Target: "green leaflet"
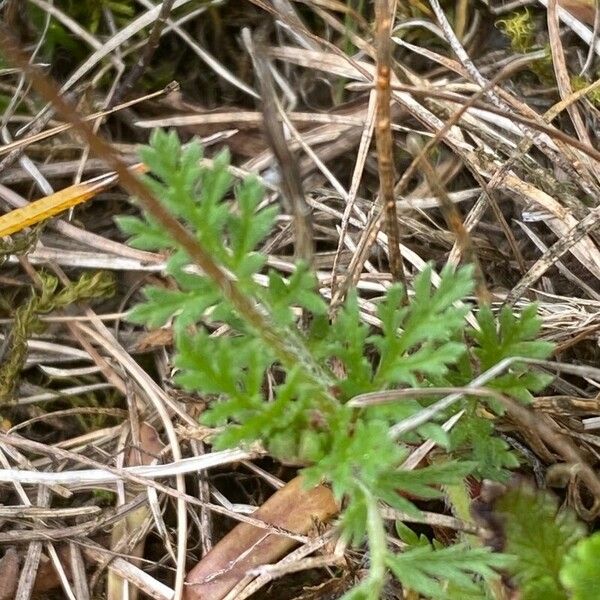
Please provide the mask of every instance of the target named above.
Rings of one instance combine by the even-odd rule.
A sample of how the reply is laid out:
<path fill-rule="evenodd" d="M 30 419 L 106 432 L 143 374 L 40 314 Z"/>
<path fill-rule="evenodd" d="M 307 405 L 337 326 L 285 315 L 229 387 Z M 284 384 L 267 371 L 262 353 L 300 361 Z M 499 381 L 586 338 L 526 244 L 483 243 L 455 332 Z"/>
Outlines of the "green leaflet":
<path fill-rule="evenodd" d="M 518 357 L 543 359 L 548 357 L 553 347 L 551 343 L 538 340 L 541 324 L 535 304 L 530 304 L 523 309 L 521 315 L 515 315 L 509 307 L 502 307 L 499 318 L 495 319 L 489 307 L 481 307 L 477 318 L 480 330 L 471 332 L 476 343 L 474 353 L 481 363 L 481 370 L 485 371 L 505 358 Z M 514 364 L 507 373 L 495 379 L 489 387 L 508 394 L 528 404 L 531 400 L 531 391 L 541 391 L 551 379 L 523 365 Z"/>
<path fill-rule="evenodd" d="M 519 462 L 517 458 L 511 451 L 507 443 L 501 438 L 494 435 L 494 426 L 491 420 L 477 415 L 475 407 L 469 406 L 469 417 L 460 420 L 450 433 L 450 447 L 458 456 L 465 455 L 475 462 L 474 474 L 480 477 L 498 481 L 506 480 L 509 475 L 508 469 L 519 467 Z"/>
<path fill-rule="evenodd" d="M 417 591 L 428 598 L 444 600 L 448 600 L 448 586 L 444 582 L 451 581 L 454 587 L 460 587 L 466 598 L 471 597 L 485 597 L 482 587 L 473 579 L 474 575 L 490 580 L 496 578 L 495 568 L 505 568 L 511 560 L 504 556 L 491 553 L 487 548 L 470 548 L 463 544 L 456 544 L 450 547 L 435 549 L 430 544 L 411 549 L 399 554 L 389 556 L 387 560 L 389 567 L 395 575 L 407 588 Z"/>

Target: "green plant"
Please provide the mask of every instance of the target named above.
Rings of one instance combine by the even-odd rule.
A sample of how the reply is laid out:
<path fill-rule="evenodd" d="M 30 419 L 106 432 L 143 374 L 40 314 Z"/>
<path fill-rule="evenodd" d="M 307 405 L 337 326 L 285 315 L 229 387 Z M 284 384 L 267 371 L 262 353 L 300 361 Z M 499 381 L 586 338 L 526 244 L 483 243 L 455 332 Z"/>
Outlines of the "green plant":
<path fill-rule="evenodd" d="M 77 281 L 67 286 L 60 286 L 58 278 L 46 272 L 38 272 L 39 286 L 28 300 L 18 306 L 13 315 L 14 322 L 9 337 L 8 351 L 0 367 L 0 403 L 14 403 L 14 393 L 17 387 L 22 369 L 27 357 L 27 345 L 30 334 L 36 331 L 43 330 L 44 326 L 38 316 L 67 307 L 82 300 L 111 297 L 115 290 L 115 279 L 109 272 L 86 273 L 82 274 Z M 15 247 L 15 243 L 8 246 Z"/>
<path fill-rule="evenodd" d="M 569 551 L 564 559 L 560 573 L 560 579 L 564 587 L 570 591 L 572 600 L 591 600 L 597 597 L 600 586 L 600 572 L 597 567 L 600 557 L 600 533 L 596 533 L 577 542 Z"/>
<path fill-rule="evenodd" d="M 356 545 L 367 542 L 370 554 L 370 575 L 346 597 L 378 599 L 390 572 L 404 585 L 430 598 L 485 597 L 485 582 L 497 577 L 495 570 L 507 565 L 507 558 L 482 548 L 426 542 L 397 555 L 389 546 L 380 504 L 418 515 L 414 499 L 441 498 L 444 486 L 459 483 L 469 474 L 502 478 L 516 462 L 506 445 L 493 434 L 493 416 L 503 413 L 498 402 L 467 397 L 441 412 L 435 419 L 394 439 L 389 433 L 391 426 L 420 412 L 439 397 L 406 399 L 383 405 L 353 406 L 348 402 L 357 395 L 401 387 L 424 388 L 463 386 L 505 357 L 546 357 L 552 345 L 537 340 L 540 324 L 533 306 L 517 316 L 506 308 L 496 320 L 489 309 L 479 310 L 477 331 L 464 322 L 470 307 L 463 302 L 473 290 L 472 268 L 444 269 L 438 287 L 433 287 L 431 266 L 415 278 L 410 303 L 402 286 L 392 286 L 379 303 L 380 330 L 372 330 L 361 319 L 357 294 L 352 292 L 335 318 L 330 320 L 313 273 L 303 263 L 287 278 L 266 267 L 266 256 L 257 249 L 276 223 L 277 209 L 260 207 L 264 191 L 253 177 L 235 186 L 233 200 L 229 194 L 232 184 L 227 153 L 215 157 L 210 168 L 201 165 L 202 149 L 196 142 L 182 146 L 175 134 L 156 131 L 140 155 L 152 172 L 143 179 L 164 205 L 192 231 L 201 245 L 232 275 L 242 293 L 256 303 L 282 341 L 276 344 L 236 312 L 211 279 L 199 272 L 175 240 L 153 218 L 121 217 L 118 222 L 135 247 L 171 252 L 166 271 L 176 285 L 170 288 L 152 287 L 145 289 L 146 301 L 133 308 L 130 319 L 154 327 L 173 324 L 178 385 L 210 398 L 210 407 L 203 417 L 204 423 L 215 428 L 214 444 L 218 447 L 261 441 L 274 457 L 303 463 L 306 482 L 329 481 L 337 498 L 345 502 L 340 524 L 344 536 Z M 526 404 L 549 380 L 516 363 L 489 386 Z M 400 468 L 414 443 L 433 438 L 446 450 L 445 459 L 410 471 Z M 439 422 L 464 410 L 455 431 L 449 437 Z M 301 308 L 307 327 L 299 327 L 297 316 Z M 217 327 L 227 327 L 228 335 L 213 335 Z M 266 392 L 267 373 L 275 384 Z M 294 346 L 293 358 L 281 349 Z"/>
<path fill-rule="evenodd" d="M 502 520 L 506 551 L 517 558 L 513 564 L 511 572 L 519 586 L 522 600 L 536 600 L 543 598 L 553 600 L 566 600 L 570 598 L 581 600 L 591 600 L 597 597 L 597 588 L 594 584 L 598 581 L 597 568 L 599 553 L 598 535 L 583 539 L 585 529 L 569 509 L 559 509 L 557 499 L 545 492 L 537 492 L 527 486 L 509 489 L 495 504 L 494 512 Z M 573 590 L 573 595 L 568 594 L 568 590 Z"/>

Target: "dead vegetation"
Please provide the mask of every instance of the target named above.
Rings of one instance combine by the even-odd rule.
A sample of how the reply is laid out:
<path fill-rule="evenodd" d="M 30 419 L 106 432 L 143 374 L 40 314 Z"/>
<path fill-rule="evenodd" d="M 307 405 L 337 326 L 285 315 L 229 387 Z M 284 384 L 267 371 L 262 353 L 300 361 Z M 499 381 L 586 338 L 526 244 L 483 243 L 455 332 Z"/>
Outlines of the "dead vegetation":
<path fill-rule="evenodd" d="M 337 598 L 363 576 L 368 557 L 343 545 L 327 522 L 340 509 L 325 487 L 287 497 L 296 469 L 271 460 L 260 446 L 215 452 L 207 442 L 211 432 L 197 424 L 205 399 L 183 393 L 172 384 L 171 329 L 146 331 L 127 322 L 126 315 L 147 282 L 164 281 L 165 255 L 127 247 L 112 218 L 139 211 L 124 189 L 152 208 L 152 199 L 128 167 L 137 163 L 136 147 L 155 128 L 176 128 L 182 138 L 200 137 L 206 149 L 206 162 L 224 145 L 231 150 L 234 177 L 257 174 L 268 191 L 266 203 L 283 203 L 285 214 L 264 246 L 269 266 L 289 275 L 298 256 L 314 264 L 321 292 L 334 313 L 352 285 L 357 287 L 363 322 L 378 328 L 377 299 L 395 281 L 411 281 L 428 264 L 477 264 L 477 302 L 520 309 L 538 301 L 545 339 L 556 343 L 555 363 L 542 365 L 557 377 L 529 411 L 513 405 L 498 426 L 523 459 L 522 474 L 544 486 L 549 479 L 583 520 L 593 523 L 600 513 L 600 488 L 595 471 L 600 460 L 598 343 L 600 327 L 600 149 L 599 11 L 590 0 L 495 3 L 427 0 L 356 2 L 286 0 L 89 2 L 88 14 L 69 1 L 7 0 L 1 3 L 0 64 L 0 188 L 2 244 L 0 498 L 0 598 L 135 598 L 139 591 L 153 598 L 233 598 Z M 445 534 L 478 532 L 473 523 L 438 504 L 423 507 L 422 527 Z M 206 273 L 214 267 L 190 241 L 188 249 Z M 430 452 L 434 444 L 414 449 L 412 469 Z M 209 579 L 229 569 L 228 581 L 211 589 Z M 240 298 L 239 309 L 260 320 L 260 312 Z M 389 598 L 402 598 L 402 592 L 390 585 Z M 53 78 L 58 93 L 42 87 Z"/>

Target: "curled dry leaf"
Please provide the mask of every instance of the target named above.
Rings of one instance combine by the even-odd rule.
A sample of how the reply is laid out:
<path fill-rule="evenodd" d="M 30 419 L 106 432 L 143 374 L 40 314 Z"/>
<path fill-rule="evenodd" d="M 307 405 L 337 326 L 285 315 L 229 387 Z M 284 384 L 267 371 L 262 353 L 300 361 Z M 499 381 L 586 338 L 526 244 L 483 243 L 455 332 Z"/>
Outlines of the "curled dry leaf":
<path fill-rule="evenodd" d="M 185 600 L 220 600 L 252 569 L 260 565 L 272 563 L 284 555 L 297 543 L 286 536 L 269 533 L 265 530 L 245 523 L 240 523 L 217 544 L 189 573 L 186 579 Z M 252 516 L 271 525 L 287 530 L 296 534 L 307 534 L 314 526 L 315 522 L 326 522 L 338 513 L 339 508 L 330 489 L 322 485 L 309 489 L 305 488 L 301 477 L 297 477 L 275 493 Z"/>

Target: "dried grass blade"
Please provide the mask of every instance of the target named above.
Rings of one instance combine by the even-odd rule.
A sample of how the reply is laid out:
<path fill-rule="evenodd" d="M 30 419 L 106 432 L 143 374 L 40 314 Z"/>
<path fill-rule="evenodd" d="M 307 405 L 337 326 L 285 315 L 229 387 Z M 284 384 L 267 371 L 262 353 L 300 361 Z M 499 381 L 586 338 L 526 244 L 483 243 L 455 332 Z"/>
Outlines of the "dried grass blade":
<path fill-rule="evenodd" d="M 573 92 L 568 71 L 562 42 L 560 38 L 559 23 L 557 11 L 557 0 L 549 0 L 548 4 L 547 13 L 548 32 L 550 40 L 550 48 L 552 56 L 552 61 L 558 89 L 562 100 L 568 98 Z M 570 104 L 567 109 L 580 140 L 590 146 L 592 145 L 591 141 L 582 117 L 576 104 Z"/>
<path fill-rule="evenodd" d="M 152 464 L 156 456 L 160 454 L 164 447 L 155 429 L 146 422 L 142 422 L 140 426 L 139 437 L 129 451 L 126 462 L 127 466 L 148 465 Z M 142 526 L 151 513 L 147 504 L 143 504 L 114 525 L 111 534 L 111 549 L 118 553 L 129 540 Z M 129 588 L 127 580 L 122 577 L 116 572 L 110 571 L 108 575 L 107 588 L 107 600 L 137 600 L 139 594 L 136 588 Z M 139 560 L 143 555 L 145 540 L 145 535 L 131 551 L 130 561 L 138 567 L 142 566 Z M 130 492 L 126 492 L 126 499 L 130 500 L 134 495 Z"/>
<path fill-rule="evenodd" d="M 253 40 L 247 40 L 249 46 L 252 50 L 252 58 L 260 86 L 265 135 L 278 163 L 281 177 L 281 186 L 283 197 L 288 209 L 294 217 L 295 241 L 295 253 L 297 258 L 301 259 L 310 265 L 313 259 L 314 249 L 313 231 L 310 208 L 306 201 L 297 162 L 291 152 L 285 137 L 283 125 L 279 119 L 278 102 L 273 80 L 271 69 L 263 41 L 259 36 Z"/>
<path fill-rule="evenodd" d="M 63 189 L 53 194 L 44 197 L 21 208 L 16 209 L 0 217 L 0 237 L 11 235 L 56 215 L 89 200 L 112 185 L 117 181 L 117 174 L 109 173 Z M 142 173 L 148 169 L 143 164 L 139 163 L 130 168 L 133 172 Z"/>

